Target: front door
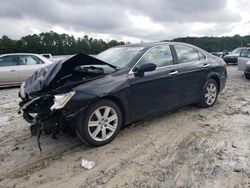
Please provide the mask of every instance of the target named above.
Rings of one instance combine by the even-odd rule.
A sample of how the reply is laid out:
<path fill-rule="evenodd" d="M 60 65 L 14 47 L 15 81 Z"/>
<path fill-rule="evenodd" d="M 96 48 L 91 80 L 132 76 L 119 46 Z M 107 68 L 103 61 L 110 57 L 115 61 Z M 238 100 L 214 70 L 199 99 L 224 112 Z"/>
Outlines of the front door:
<path fill-rule="evenodd" d="M 175 94 L 178 89 L 178 80 L 176 80 L 176 70 L 177 65 L 174 64 L 172 53 L 170 47 L 167 45 L 163 46 L 156 46 L 150 49 L 141 59 L 136 65 L 136 67 L 144 63 L 153 63 L 157 65 L 156 71 L 149 72 L 145 72 L 144 76 L 138 77 L 134 73 L 130 73 L 128 81 L 129 85 L 129 98 L 130 114 L 130 118 L 133 120 L 139 119 L 146 116 L 148 114 L 172 107 L 178 99 L 177 99 Z"/>

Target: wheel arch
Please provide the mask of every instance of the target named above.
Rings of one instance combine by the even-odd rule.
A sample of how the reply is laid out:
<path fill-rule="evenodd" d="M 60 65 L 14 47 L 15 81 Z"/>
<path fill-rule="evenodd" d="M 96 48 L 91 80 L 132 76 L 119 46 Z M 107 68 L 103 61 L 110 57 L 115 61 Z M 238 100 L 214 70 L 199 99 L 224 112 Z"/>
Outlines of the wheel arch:
<path fill-rule="evenodd" d="M 120 108 L 122 115 L 122 127 L 126 122 L 126 114 L 127 116 L 126 112 L 125 107 L 122 101 L 118 97 L 110 95 L 105 96 L 98 99 L 100 100 L 105 99 L 107 99 L 113 102 Z"/>
<path fill-rule="evenodd" d="M 221 87 L 219 76 L 215 74 L 211 75 L 207 78 L 209 79 L 211 79 L 215 80 L 218 86 L 218 91 L 220 91 L 220 87 Z"/>

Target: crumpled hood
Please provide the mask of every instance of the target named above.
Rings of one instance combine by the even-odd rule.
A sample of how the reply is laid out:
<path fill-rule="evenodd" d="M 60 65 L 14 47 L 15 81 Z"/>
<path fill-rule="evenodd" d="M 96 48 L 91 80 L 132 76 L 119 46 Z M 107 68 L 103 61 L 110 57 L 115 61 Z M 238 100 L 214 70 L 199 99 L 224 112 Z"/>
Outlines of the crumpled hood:
<path fill-rule="evenodd" d="M 116 67 L 100 60 L 85 54 L 79 53 L 67 59 L 65 59 L 61 60 L 56 63 L 53 63 L 47 66 L 41 68 L 35 71 L 31 76 L 26 79 L 25 84 L 25 92 L 26 94 L 30 94 L 37 93 L 49 87 L 52 81 L 58 78 L 65 76 L 71 72 L 76 66 L 87 65 L 108 65 L 111 67 L 115 68 Z"/>

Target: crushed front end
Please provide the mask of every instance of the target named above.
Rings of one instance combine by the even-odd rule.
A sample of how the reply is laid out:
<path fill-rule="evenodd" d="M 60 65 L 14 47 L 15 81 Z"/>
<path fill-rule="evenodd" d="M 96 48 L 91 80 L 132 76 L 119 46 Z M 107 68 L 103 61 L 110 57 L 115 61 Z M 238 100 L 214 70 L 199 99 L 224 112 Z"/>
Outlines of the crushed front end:
<path fill-rule="evenodd" d="M 32 135 L 39 135 L 43 133 L 47 134 L 51 134 L 54 138 L 61 133 L 71 129 L 70 122 L 72 116 L 63 110 L 63 108 L 67 103 L 74 95 L 74 92 L 69 92 L 69 93 L 57 95 L 45 95 L 30 99 L 26 95 L 26 99 L 22 97 L 22 100 L 19 105 L 20 105 L 19 113 L 23 113 L 22 114 L 25 120 L 31 124 L 30 128 Z"/>
<path fill-rule="evenodd" d="M 63 60 L 56 63 L 51 64 L 36 71 L 21 85 L 19 95 L 22 100 L 19 104 L 20 108 L 19 111 L 27 122 L 31 123 L 30 127 L 32 135 L 38 135 L 38 144 L 41 133 L 50 134 L 55 138 L 61 133 L 68 131 L 67 132 L 75 133 L 75 122 L 80 113 L 95 96 L 88 93 L 87 90 L 81 89 L 77 91 L 74 89 L 79 86 L 83 86 L 90 82 L 104 77 L 117 69 L 115 67 L 85 54 L 78 54 L 68 59 Z"/>

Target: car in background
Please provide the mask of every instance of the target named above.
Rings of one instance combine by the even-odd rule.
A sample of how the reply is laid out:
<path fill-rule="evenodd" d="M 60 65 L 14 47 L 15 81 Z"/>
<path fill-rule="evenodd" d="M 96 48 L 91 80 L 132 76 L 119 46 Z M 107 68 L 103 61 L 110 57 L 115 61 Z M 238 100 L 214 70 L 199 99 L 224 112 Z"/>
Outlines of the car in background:
<path fill-rule="evenodd" d="M 34 71 L 40 68 L 50 64 L 53 62 L 42 56 L 37 54 L 23 53 L 14 53 L 12 54 L 4 54 L 0 55 L 0 87 L 4 87 L 20 85 L 21 83 L 25 81 L 25 79 L 34 73 Z"/>
<path fill-rule="evenodd" d="M 219 57 L 223 58 L 224 56 L 230 54 L 225 50 L 221 52 L 211 52 L 211 54 L 216 56 Z"/>
<path fill-rule="evenodd" d="M 64 59 L 70 58 L 70 57 L 74 55 L 54 55 L 53 57 L 52 55 L 52 60 L 53 62 L 57 62 Z"/>
<path fill-rule="evenodd" d="M 226 55 L 223 57 L 224 61 L 228 64 L 237 64 L 238 62 L 238 58 L 242 50 L 246 48 L 247 47 L 241 47 L 234 49 L 232 52 L 227 55 Z"/>
<path fill-rule="evenodd" d="M 46 54 L 39 54 L 42 56 L 48 59 L 52 60 L 52 54 L 48 53 L 44 53 Z"/>
<path fill-rule="evenodd" d="M 242 50 L 240 55 L 238 59 L 238 70 L 243 71 L 246 78 L 250 79 L 250 47 L 248 48 L 246 48 Z"/>
<path fill-rule="evenodd" d="M 205 108 L 213 106 L 219 93 L 225 86 L 227 75 L 226 64 L 223 59 L 212 55 L 205 51 L 195 46 L 183 43 L 167 42 L 161 42 L 159 43 L 147 43 L 123 45 L 111 48 L 93 57 L 85 54 L 78 54 L 62 61 L 50 65 L 35 72 L 32 76 L 28 78 L 20 89 L 20 96 L 22 99 L 19 111 L 23 116 L 26 121 L 31 123 L 31 133 L 38 133 L 45 132 L 55 136 L 63 130 L 70 129 L 78 135 L 80 139 L 89 144 L 95 146 L 100 146 L 111 142 L 117 135 L 122 126 L 126 125 L 145 118 L 153 114 L 171 110 L 186 105 L 196 103 Z"/>

